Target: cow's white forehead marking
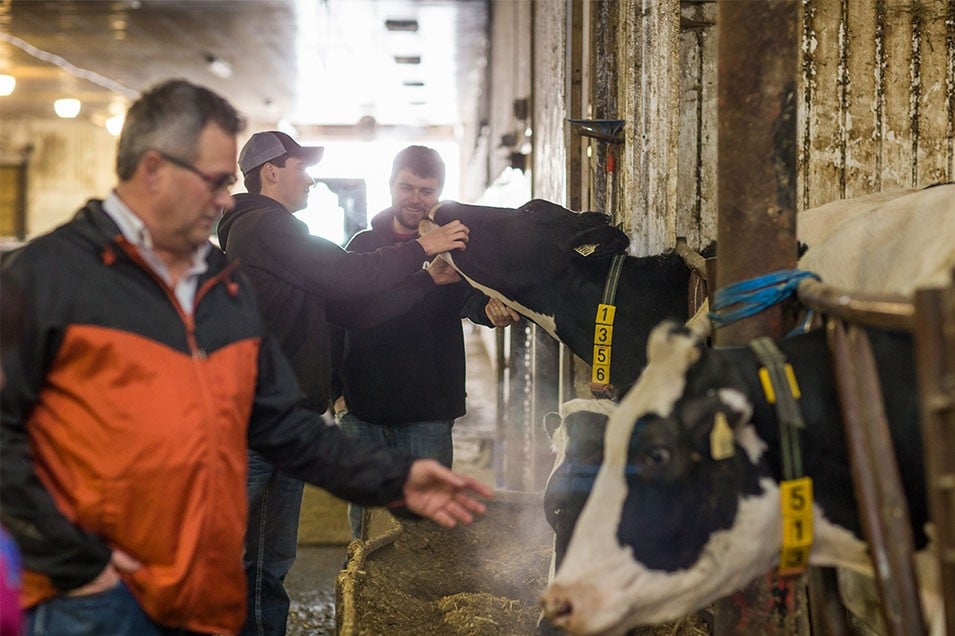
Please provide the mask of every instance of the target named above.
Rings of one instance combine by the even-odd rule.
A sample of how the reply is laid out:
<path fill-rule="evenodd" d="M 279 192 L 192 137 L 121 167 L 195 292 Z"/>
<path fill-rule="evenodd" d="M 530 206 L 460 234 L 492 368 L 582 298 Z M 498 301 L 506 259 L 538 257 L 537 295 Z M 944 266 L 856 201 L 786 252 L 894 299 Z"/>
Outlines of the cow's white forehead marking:
<path fill-rule="evenodd" d="M 672 323 L 664 323 L 653 329 L 647 342 L 648 363 L 636 383 L 621 401 L 619 406 L 613 413 L 609 421 L 606 439 L 607 458 L 606 463 L 611 463 L 622 471 L 626 464 L 626 456 L 629 439 L 636 421 L 646 414 L 655 413 L 663 417 L 668 416 L 685 388 L 685 375 L 690 366 L 699 359 L 700 353 L 695 338 L 683 332 L 674 332 Z"/>
<path fill-rule="evenodd" d="M 443 253 L 439 256 L 448 263 L 473 287 L 481 291 L 490 297 L 498 299 L 505 304 L 531 320 L 544 329 L 556 340 L 560 340 L 556 333 L 556 324 L 554 316 L 542 314 L 534 311 L 526 307 L 518 302 L 506 297 L 498 291 L 483 285 L 472 279 L 459 269 L 454 262 L 452 253 Z"/>

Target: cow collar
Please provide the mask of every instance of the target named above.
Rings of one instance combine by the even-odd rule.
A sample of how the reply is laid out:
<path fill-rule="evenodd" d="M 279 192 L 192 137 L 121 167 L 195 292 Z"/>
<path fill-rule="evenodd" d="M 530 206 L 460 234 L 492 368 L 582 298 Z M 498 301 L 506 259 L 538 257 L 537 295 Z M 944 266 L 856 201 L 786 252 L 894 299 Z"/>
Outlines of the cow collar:
<path fill-rule="evenodd" d="M 594 347 L 592 362 L 592 374 L 591 389 L 596 395 L 612 396 L 614 388 L 610 381 L 611 360 L 613 329 L 616 307 L 614 303 L 623 265 L 626 259 L 626 253 L 614 254 L 604 287 L 602 301 L 598 305 L 595 318 Z"/>
<path fill-rule="evenodd" d="M 778 572 L 782 576 L 802 574 L 806 571 L 813 542 L 813 485 L 810 477 L 804 475 L 800 448 L 799 431 L 806 427 L 797 400 L 800 396 L 799 388 L 793 371 L 782 352 L 770 338 L 762 337 L 751 342 L 750 346 L 760 362 L 759 376 L 767 401 L 775 405 L 780 432 L 783 478 L 780 482 L 780 506 L 782 518 L 782 537 Z"/>

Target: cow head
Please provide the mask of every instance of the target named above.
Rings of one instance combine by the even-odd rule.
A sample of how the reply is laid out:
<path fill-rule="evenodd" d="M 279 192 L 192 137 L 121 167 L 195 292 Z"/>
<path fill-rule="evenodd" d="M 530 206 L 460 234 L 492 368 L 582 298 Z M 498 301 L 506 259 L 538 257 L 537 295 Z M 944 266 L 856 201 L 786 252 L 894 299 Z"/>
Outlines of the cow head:
<path fill-rule="evenodd" d="M 469 205 L 453 202 L 442 202 L 431 211 L 428 219 L 422 222 L 420 229 L 425 234 L 431 224 L 443 225 L 453 220 L 461 220 L 470 230 L 468 249 L 443 255 L 472 285 L 499 299 L 547 329 L 556 337 L 552 318 L 561 300 L 556 294 L 568 286 L 568 281 L 581 279 L 568 275 L 570 268 L 601 266 L 606 269 L 610 257 L 625 250 L 630 240 L 623 232 L 609 224 L 609 217 L 603 213 L 587 212 L 577 213 L 543 200 L 534 200 L 517 209 Z"/>
<path fill-rule="evenodd" d="M 778 535 L 778 490 L 759 463 L 765 447 L 747 424 L 751 408 L 730 369 L 710 367 L 699 338 L 682 327 L 667 322 L 654 330 L 648 343 L 649 365 L 609 419 L 604 460 L 591 494 L 578 521 L 565 558 L 543 600 L 550 621 L 572 633 L 622 633 L 630 626 L 676 619 L 745 584 L 750 578 L 771 568 L 779 544 L 765 538 Z M 730 435 L 730 441 L 711 439 L 716 428 Z"/>
<path fill-rule="evenodd" d="M 548 414 L 545 421 L 555 454 L 555 461 L 544 491 L 544 506 L 546 519 L 554 532 L 554 549 L 551 566 L 551 578 L 559 565 L 569 542 L 576 521 L 592 488 L 593 482 L 603 458 L 604 438 L 607 420 L 616 405 L 612 400 L 574 399 L 561 404 L 559 413 Z"/>

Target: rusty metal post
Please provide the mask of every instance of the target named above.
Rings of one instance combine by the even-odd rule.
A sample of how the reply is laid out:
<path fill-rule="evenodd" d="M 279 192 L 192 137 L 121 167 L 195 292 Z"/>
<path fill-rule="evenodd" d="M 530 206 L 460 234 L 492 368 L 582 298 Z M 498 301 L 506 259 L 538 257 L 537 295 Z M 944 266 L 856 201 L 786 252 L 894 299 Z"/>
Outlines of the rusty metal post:
<path fill-rule="evenodd" d="M 931 516 L 936 528 L 941 587 L 946 619 L 947 636 L 955 636 L 955 283 L 943 290 L 918 290 L 915 295 L 915 346 L 922 418 L 922 433 L 926 474 L 927 493 Z"/>
<path fill-rule="evenodd" d="M 827 330 L 853 478 L 853 484 L 865 535 L 868 540 L 880 593 L 882 615 L 890 636 L 912 636 L 925 633 L 912 556 L 914 549 L 907 501 L 903 491 L 892 441 L 884 411 L 882 394 L 869 341 L 863 330 L 856 325 L 849 326 L 848 333 L 839 319 L 828 319 Z"/>
<path fill-rule="evenodd" d="M 716 282 L 718 287 L 780 269 L 795 267 L 797 260 L 796 237 L 796 149 L 797 81 L 799 45 L 798 19 L 799 7 L 797 0 L 766 0 L 758 3 L 740 2 L 720 2 L 717 8 L 718 47 L 718 234 L 719 265 Z M 717 344 L 745 344 L 762 335 L 782 336 L 780 308 L 773 308 L 725 327 L 717 333 Z"/>
<path fill-rule="evenodd" d="M 719 266 L 716 273 L 716 288 L 796 265 L 796 129 L 799 46 L 799 3 L 795 0 L 765 0 L 761 2 L 720 2 L 717 6 L 718 52 L 718 234 Z M 805 585 L 767 574 L 733 596 L 716 603 L 713 631 L 719 636 L 739 635 L 790 636 L 808 633 Z M 718 345 L 745 345 L 757 336 L 782 336 L 782 311 L 775 307 L 717 330 L 714 343 Z"/>

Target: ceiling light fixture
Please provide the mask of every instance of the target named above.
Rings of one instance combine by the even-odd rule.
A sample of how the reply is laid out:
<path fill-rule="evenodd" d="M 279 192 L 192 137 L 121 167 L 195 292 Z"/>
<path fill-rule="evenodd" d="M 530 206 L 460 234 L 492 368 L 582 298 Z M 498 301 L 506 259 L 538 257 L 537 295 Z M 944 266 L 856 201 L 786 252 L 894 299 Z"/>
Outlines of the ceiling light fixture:
<path fill-rule="evenodd" d="M 121 133 L 125 118 L 124 114 L 118 114 L 110 117 L 105 121 L 105 127 L 108 133 L 113 136 L 117 136 Z"/>
<path fill-rule="evenodd" d="M 385 21 L 386 29 L 390 31 L 402 31 L 417 32 L 419 26 L 417 20 L 411 19 L 389 19 Z"/>
<path fill-rule="evenodd" d="M 418 80 L 407 80 L 403 81 L 403 85 L 409 87 L 422 87 L 426 84 L 422 81 Z"/>
<path fill-rule="evenodd" d="M 233 68 L 230 63 L 208 52 L 205 56 L 207 64 L 207 68 L 209 72 L 222 79 L 228 79 L 232 77 L 233 73 Z"/>
<path fill-rule="evenodd" d="M 16 80 L 14 76 L 7 74 L 0 74 L 0 96 L 8 96 L 14 91 L 16 84 Z"/>
<path fill-rule="evenodd" d="M 405 64 L 416 65 L 421 63 L 421 56 L 415 55 L 409 55 L 405 56 L 397 55 L 393 57 L 397 64 Z"/>
<path fill-rule="evenodd" d="M 79 113 L 81 109 L 81 104 L 80 100 L 73 98 L 61 98 L 54 101 L 54 110 L 59 117 L 64 118 L 75 118 Z"/>

